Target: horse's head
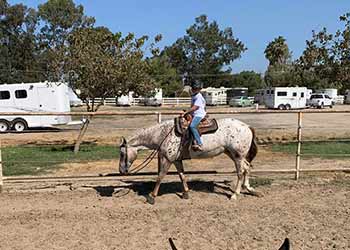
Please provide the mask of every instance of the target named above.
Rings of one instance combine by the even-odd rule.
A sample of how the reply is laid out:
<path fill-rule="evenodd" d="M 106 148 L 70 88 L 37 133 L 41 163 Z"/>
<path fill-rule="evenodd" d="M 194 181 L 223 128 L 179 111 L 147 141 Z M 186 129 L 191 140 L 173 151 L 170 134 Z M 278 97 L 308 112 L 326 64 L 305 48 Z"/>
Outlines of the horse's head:
<path fill-rule="evenodd" d="M 128 146 L 126 139 L 123 137 L 121 138 L 120 151 L 119 170 L 120 173 L 123 174 L 127 174 L 132 163 L 136 160 L 137 156 L 137 149 L 134 147 Z"/>

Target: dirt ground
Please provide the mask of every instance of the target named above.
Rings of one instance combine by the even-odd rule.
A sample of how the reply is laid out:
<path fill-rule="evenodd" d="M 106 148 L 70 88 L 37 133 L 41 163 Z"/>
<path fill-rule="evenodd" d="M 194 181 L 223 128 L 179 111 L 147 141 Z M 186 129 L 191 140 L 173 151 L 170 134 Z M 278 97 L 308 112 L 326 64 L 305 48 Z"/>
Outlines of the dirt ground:
<path fill-rule="evenodd" d="M 255 188 L 265 195 L 261 198 L 242 194 L 237 201 L 230 200 L 226 184 L 231 178 L 218 181 L 207 179 L 193 179 L 190 183 L 190 200 L 181 200 L 181 186 L 177 178 L 167 176 L 154 206 L 145 203 L 145 195 L 152 190 L 154 183 L 147 181 L 121 182 L 113 181 L 98 183 L 49 185 L 33 188 L 23 184 L 15 187 L 5 186 L 4 192 L 0 194 L 0 249 L 164 249 L 171 249 L 167 238 L 172 237 L 178 249 L 240 249 L 278 249 L 284 238 L 289 237 L 292 243 L 292 249 L 350 249 L 350 174 L 317 174 L 315 175 L 303 174 L 300 182 L 295 182 L 292 175 L 267 176 L 268 185 L 259 185 Z M 84 141 L 105 144 L 116 144 L 121 136 L 129 136 L 138 128 L 149 126 L 156 123 L 156 117 L 121 117 L 94 118 Z M 295 138 L 297 114 L 241 114 L 234 116 L 256 128 L 260 142 L 285 141 Z M 350 114 L 306 114 L 304 118 L 303 139 L 350 138 L 349 118 Z M 72 144 L 78 134 L 79 126 L 75 127 L 63 127 L 59 130 L 38 130 L 33 133 L 10 133 L 0 135 L 2 145 L 43 144 Z M 65 164 L 54 174 L 58 176 L 109 174 L 117 172 L 117 159 L 83 164 Z M 261 145 L 258 156 L 254 163 L 255 169 L 295 168 L 295 156 L 278 153 L 272 153 Z M 233 167 L 232 163 L 225 155 L 211 160 L 195 160 L 184 163 L 187 171 L 198 170 L 230 171 Z M 350 167 L 350 160 L 328 160 L 317 158 L 302 159 L 302 168 Z M 336 110 L 350 110 L 349 106 L 337 106 Z M 152 162 L 151 167 L 145 171 L 156 170 L 156 163 Z M 105 107 L 105 110 L 123 110 L 119 108 Z M 253 175 L 253 181 L 266 180 Z M 212 115 L 218 118 L 224 115 Z"/>
<path fill-rule="evenodd" d="M 226 193 L 214 183 L 209 181 L 190 182 L 190 200 L 181 199 L 181 189 L 178 183 L 164 183 L 161 188 L 161 194 L 153 206 L 146 204 L 144 195 L 152 189 L 154 183 L 136 182 L 125 188 L 118 183 L 107 186 L 99 186 L 71 191 L 62 189 L 24 192 L 6 192 L 0 195 L 0 249 L 75 249 L 79 250 L 94 249 L 155 249 L 160 250 L 171 249 L 167 238 L 172 237 L 178 249 L 234 249 L 238 250 L 265 249 L 277 250 L 286 236 L 292 241 L 292 249 L 350 249 L 350 177 L 339 177 L 335 179 L 308 179 L 295 183 L 294 181 L 274 182 L 269 186 L 261 186 L 256 188 L 265 195 L 261 198 L 242 194 L 237 201 L 229 200 Z"/>

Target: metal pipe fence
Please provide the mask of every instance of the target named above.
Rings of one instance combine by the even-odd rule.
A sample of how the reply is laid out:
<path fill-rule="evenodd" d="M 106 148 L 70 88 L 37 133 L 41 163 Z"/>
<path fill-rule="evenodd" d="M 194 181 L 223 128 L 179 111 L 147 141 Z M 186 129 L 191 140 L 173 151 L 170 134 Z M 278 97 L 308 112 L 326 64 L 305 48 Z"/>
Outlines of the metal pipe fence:
<path fill-rule="evenodd" d="M 328 110 L 324 111 L 312 110 L 293 110 L 289 111 L 261 110 L 254 110 L 250 111 L 208 111 L 209 114 L 221 115 L 242 114 L 256 115 L 269 114 L 294 114 L 297 116 L 296 123 L 296 139 L 292 141 L 296 143 L 295 162 L 295 169 L 274 169 L 254 170 L 251 172 L 255 174 L 280 173 L 284 174 L 289 173 L 294 174 L 297 181 L 300 177 L 300 173 L 340 172 L 350 172 L 350 167 L 348 168 L 331 167 L 326 169 L 314 168 L 310 168 L 306 169 L 301 167 L 301 161 L 302 157 L 315 156 L 315 154 L 303 153 L 302 150 L 303 149 L 302 144 L 308 142 L 320 142 L 322 141 L 327 142 L 331 141 L 338 142 L 349 142 L 350 139 L 330 140 L 303 140 L 302 133 L 307 128 L 303 127 L 303 119 L 308 114 L 317 114 L 326 113 L 343 114 L 350 113 L 350 111 L 340 111 Z M 162 117 L 171 115 L 169 116 L 179 115 L 179 111 L 157 111 L 141 112 L 137 111 L 131 112 L 121 112 L 103 111 L 101 112 L 66 112 L 62 113 L 58 112 L 30 112 L 16 113 L 6 112 L 0 113 L 0 116 L 11 116 L 15 115 L 22 116 L 20 115 L 31 116 L 46 116 L 50 115 L 65 116 L 88 116 L 92 117 L 99 116 L 155 116 L 157 123 L 162 123 Z M 3 164 L 5 163 L 2 157 L 1 148 L 1 139 L 0 141 L 0 192 L 3 188 L 4 182 L 14 180 L 19 180 L 21 179 L 26 180 L 35 179 L 38 177 L 25 177 L 27 178 L 4 176 L 3 171 Z M 334 154 L 331 153 L 322 155 L 326 156 L 350 157 L 350 154 Z M 55 178 L 49 176 L 47 177 L 40 177 L 41 180 Z M 272 129 L 278 129 L 275 127 L 270 127 L 266 126 L 265 128 Z M 51 163 L 53 164 L 58 162 L 53 160 L 46 163 Z M 16 161 L 12 161 L 11 164 L 16 164 Z M 30 164 L 31 160 L 26 162 Z"/>

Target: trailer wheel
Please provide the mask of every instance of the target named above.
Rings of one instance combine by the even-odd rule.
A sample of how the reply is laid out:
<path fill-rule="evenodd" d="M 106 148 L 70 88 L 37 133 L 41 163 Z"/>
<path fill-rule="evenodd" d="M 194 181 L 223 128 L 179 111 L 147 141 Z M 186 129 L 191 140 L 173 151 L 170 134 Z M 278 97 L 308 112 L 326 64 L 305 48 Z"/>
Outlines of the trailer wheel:
<path fill-rule="evenodd" d="M 280 110 L 282 110 L 286 109 L 285 105 L 281 104 L 278 106 L 279 111 Z"/>
<path fill-rule="evenodd" d="M 4 119 L 0 119 L 0 132 L 4 132 L 8 131 L 10 127 L 10 123 L 8 121 Z"/>
<path fill-rule="evenodd" d="M 291 105 L 290 104 L 286 104 L 285 107 L 286 110 L 290 110 L 291 109 Z"/>
<path fill-rule="evenodd" d="M 27 122 L 25 120 L 21 119 L 15 119 L 12 123 L 12 128 L 17 132 L 22 132 L 28 128 Z"/>

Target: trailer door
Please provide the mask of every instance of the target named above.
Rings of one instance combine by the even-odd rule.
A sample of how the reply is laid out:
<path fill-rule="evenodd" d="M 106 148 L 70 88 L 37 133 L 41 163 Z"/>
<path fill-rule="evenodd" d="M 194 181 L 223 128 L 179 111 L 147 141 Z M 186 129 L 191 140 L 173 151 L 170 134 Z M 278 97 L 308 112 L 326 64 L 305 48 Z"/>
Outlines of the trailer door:
<path fill-rule="evenodd" d="M 37 89 L 39 106 L 39 110 L 45 112 L 55 112 L 57 108 L 57 98 L 55 97 L 56 93 L 55 89 L 48 87 L 44 86 L 42 87 L 38 87 Z M 57 116 L 40 116 L 41 124 L 41 126 L 49 126 L 53 125 L 57 123 Z"/>
<path fill-rule="evenodd" d="M 55 111 L 57 106 L 56 103 L 55 90 L 47 87 L 39 87 L 37 88 L 38 92 L 38 96 L 39 106 L 40 111 L 53 112 Z"/>

